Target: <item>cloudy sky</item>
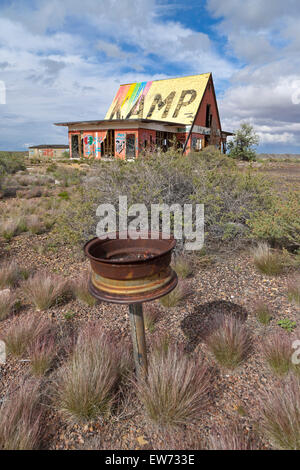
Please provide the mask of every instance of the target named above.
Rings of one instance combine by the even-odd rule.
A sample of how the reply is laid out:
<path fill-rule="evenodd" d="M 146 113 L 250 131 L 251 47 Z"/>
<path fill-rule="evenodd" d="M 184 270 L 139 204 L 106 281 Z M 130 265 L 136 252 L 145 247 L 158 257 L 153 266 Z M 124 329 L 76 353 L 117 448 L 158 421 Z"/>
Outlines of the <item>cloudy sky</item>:
<path fill-rule="evenodd" d="M 6 104 L 0 104 L 0 150 L 21 150 L 32 144 L 67 143 L 67 129 L 54 127 L 53 122 L 87 119 L 103 119 L 120 83 L 212 72 L 216 88 L 223 130 L 235 130 L 242 121 L 251 121 L 261 137 L 260 151 L 300 153 L 300 0 L 135 0 L 0 0 L 0 103 L 3 96 L 3 83 L 6 88 Z"/>

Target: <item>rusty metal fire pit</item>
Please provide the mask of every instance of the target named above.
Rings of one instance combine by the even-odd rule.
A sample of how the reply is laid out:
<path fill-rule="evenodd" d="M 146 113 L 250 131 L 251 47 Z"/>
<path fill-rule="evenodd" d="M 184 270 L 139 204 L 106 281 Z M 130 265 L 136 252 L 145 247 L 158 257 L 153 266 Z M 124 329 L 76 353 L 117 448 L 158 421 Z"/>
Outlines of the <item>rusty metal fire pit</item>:
<path fill-rule="evenodd" d="M 147 369 L 147 363 L 142 303 L 162 297 L 172 291 L 176 286 L 178 281 L 177 276 L 170 266 L 172 251 L 177 243 L 173 237 L 165 239 L 162 233 L 158 233 L 155 238 L 150 238 L 150 234 L 141 234 L 139 239 L 134 240 L 129 238 L 127 233 L 117 232 L 114 239 L 108 234 L 105 240 L 95 238 L 86 243 L 84 247 L 85 255 L 89 258 L 92 271 L 89 283 L 89 291 L 97 299 L 113 303 L 128 304 L 129 309 L 136 367 L 137 374 Z"/>

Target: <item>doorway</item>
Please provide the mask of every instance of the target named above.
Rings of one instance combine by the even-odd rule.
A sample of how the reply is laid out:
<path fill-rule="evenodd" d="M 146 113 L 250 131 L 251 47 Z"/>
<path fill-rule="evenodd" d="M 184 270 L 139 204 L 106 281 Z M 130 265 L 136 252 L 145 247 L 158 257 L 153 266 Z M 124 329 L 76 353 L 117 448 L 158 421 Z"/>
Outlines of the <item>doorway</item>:
<path fill-rule="evenodd" d="M 71 157 L 74 158 L 79 158 L 79 135 L 72 135 L 71 138 Z"/>
<path fill-rule="evenodd" d="M 126 160 L 135 159 L 136 154 L 135 149 L 135 134 L 127 134 L 126 137 Z"/>

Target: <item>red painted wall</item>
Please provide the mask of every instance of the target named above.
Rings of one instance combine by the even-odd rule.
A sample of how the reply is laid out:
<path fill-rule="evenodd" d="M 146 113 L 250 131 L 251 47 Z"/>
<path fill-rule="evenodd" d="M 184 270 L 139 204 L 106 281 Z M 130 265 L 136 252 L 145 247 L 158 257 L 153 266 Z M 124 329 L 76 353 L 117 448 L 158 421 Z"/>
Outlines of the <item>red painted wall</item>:
<path fill-rule="evenodd" d="M 53 157 L 53 149 L 42 149 L 41 151 L 43 156 L 48 157 Z"/>
<path fill-rule="evenodd" d="M 84 156 L 88 158 L 94 157 L 96 159 L 101 159 L 101 144 L 104 140 L 107 134 L 107 130 L 101 130 L 97 131 L 84 131 L 82 132 Z"/>
<path fill-rule="evenodd" d="M 144 150 L 150 151 L 154 150 L 156 143 L 156 132 L 155 130 L 143 129 L 139 129 L 138 133 L 139 137 L 139 152 L 146 151 Z M 146 146 L 145 148 L 145 144 L 146 142 Z"/>
<path fill-rule="evenodd" d="M 125 160 L 126 156 L 126 138 L 127 134 L 131 134 L 135 135 L 135 158 L 137 158 L 139 151 L 139 143 L 138 138 L 139 132 L 138 130 L 128 129 L 116 130 L 118 129 L 115 130 L 115 157 Z"/>
<path fill-rule="evenodd" d="M 198 112 L 195 119 L 195 125 L 204 126 L 205 128 L 206 122 L 206 112 L 207 104 L 211 104 L 211 113 L 218 127 L 221 131 L 221 125 L 218 114 L 217 104 L 214 93 L 214 87 L 211 78 L 208 83 Z"/>

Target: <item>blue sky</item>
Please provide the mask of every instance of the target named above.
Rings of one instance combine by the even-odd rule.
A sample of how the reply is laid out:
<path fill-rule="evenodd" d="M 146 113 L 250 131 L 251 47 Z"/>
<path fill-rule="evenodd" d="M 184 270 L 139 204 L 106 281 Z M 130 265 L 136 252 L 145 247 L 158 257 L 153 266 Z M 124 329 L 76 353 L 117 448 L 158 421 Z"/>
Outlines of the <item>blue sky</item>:
<path fill-rule="evenodd" d="M 244 121 L 252 122 L 261 139 L 260 152 L 300 153 L 300 2 L 296 0 L 191 0 L 80 0 L 0 0 L 0 102 L 4 83 L 6 90 L 6 104 L 0 104 L 0 150 L 24 150 L 28 145 L 46 143 L 66 143 L 67 129 L 53 126 L 54 122 L 85 119 L 102 119 L 120 83 L 212 72 L 216 88 L 223 130 L 234 130 Z"/>

